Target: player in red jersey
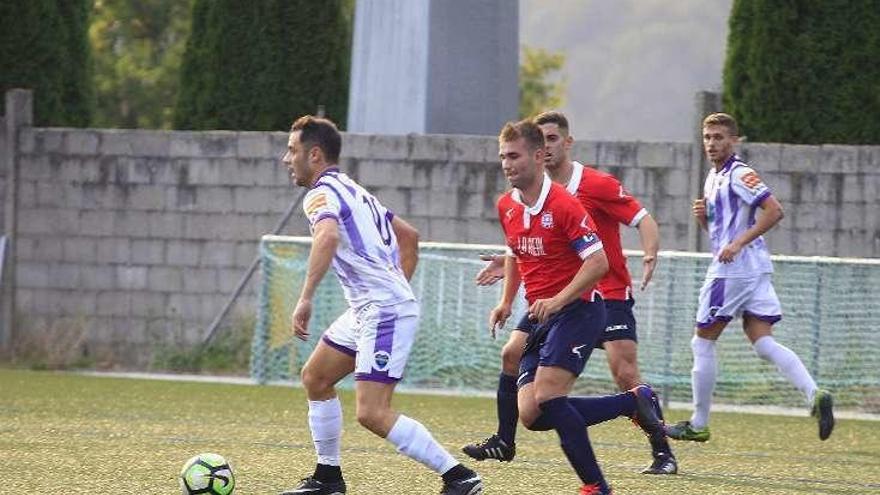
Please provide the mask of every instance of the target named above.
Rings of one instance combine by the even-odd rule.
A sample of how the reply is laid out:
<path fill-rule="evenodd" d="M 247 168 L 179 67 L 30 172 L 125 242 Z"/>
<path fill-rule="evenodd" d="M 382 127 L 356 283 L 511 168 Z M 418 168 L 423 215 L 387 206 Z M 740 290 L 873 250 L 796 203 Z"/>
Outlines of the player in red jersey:
<path fill-rule="evenodd" d="M 545 140 L 545 170 L 552 181 L 565 187 L 568 192 L 579 200 L 595 223 L 608 260 L 609 271 L 597 284 L 606 305 L 606 326 L 595 346 L 604 349 L 610 370 L 620 390 L 629 390 L 641 382 L 637 361 L 637 344 L 636 323 L 633 313 L 632 283 L 620 241 L 620 224 L 638 228 L 644 253 L 644 267 L 641 288 L 645 288 L 651 279 L 655 268 L 659 243 L 658 227 L 655 221 L 636 199 L 629 194 L 614 176 L 570 160 L 570 150 L 573 143 L 566 117 L 561 112 L 545 112 L 532 119 L 542 130 Z M 515 454 L 515 436 L 517 417 L 514 378 L 518 370 L 524 344 L 532 329 L 528 319 L 518 322 L 502 352 L 502 368 L 497 396 L 499 427 L 496 433 L 483 441 L 465 446 L 462 451 L 478 460 L 493 458 L 504 461 L 512 460 Z M 648 474 L 676 474 L 678 469 L 677 462 L 665 437 L 652 440 L 653 463 L 641 472 Z M 478 275 L 478 285 L 489 285 L 504 277 L 503 258 L 498 257 Z M 658 404 L 656 411 L 663 417 Z"/>
<path fill-rule="evenodd" d="M 534 323 L 520 362 L 517 399 L 520 420 L 528 428 L 534 430 L 555 430 L 560 438 L 562 449 L 583 484 L 580 493 L 586 495 L 610 493 L 590 445 L 585 426 L 620 416 L 631 416 L 650 437 L 664 437 L 662 425 L 654 410 L 653 392 L 647 385 L 641 385 L 628 392 L 604 397 L 569 397 L 574 382 L 584 368 L 595 344 L 605 327 L 605 306 L 595 286 L 608 269 L 608 262 L 592 221 L 582 205 L 561 186 L 552 182 L 544 173 L 544 137 L 540 128 L 530 120 L 504 126 L 499 138 L 499 150 L 503 171 L 513 189 L 498 200 L 498 210 L 509 254 L 505 262 L 505 278 L 501 302 L 491 311 L 489 325 L 494 329 L 503 324 L 511 314 L 511 305 L 522 280 L 529 305 L 527 318 Z"/>

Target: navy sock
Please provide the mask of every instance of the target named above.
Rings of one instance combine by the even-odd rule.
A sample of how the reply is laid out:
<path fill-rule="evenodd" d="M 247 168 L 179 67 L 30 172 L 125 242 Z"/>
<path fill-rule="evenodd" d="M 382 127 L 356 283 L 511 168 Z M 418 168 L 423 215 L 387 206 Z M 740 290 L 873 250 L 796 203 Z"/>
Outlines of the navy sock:
<path fill-rule="evenodd" d="M 581 480 L 585 484 L 599 484 L 604 490 L 608 488 L 595 457 L 594 453 L 590 444 L 583 418 L 569 402 L 567 397 L 563 396 L 543 402 L 539 406 L 543 414 L 549 423 L 553 425 L 560 439 L 561 446 L 567 458 Z"/>
<path fill-rule="evenodd" d="M 569 397 L 568 401 L 580 414 L 584 419 L 586 426 L 590 426 L 622 416 L 630 417 L 635 410 L 636 405 L 634 396 L 631 393 L 625 392 L 623 393 L 605 396 L 585 397 Z"/>
<path fill-rule="evenodd" d="M 516 377 L 500 373 L 496 398 L 496 403 L 498 419 L 498 428 L 497 435 L 508 445 L 513 445 L 515 441 L 518 418 L 517 388 Z"/>
<path fill-rule="evenodd" d="M 673 455 L 667 439 L 665 437 L 657 439 L 651 438 L 650 442 L 652 449 L 652 453 L 654 457 L 667 456 L 671 456 Z M 664 421 L 664 418 L 661 406 L 659 402 L 659 398 L 655 394 L 653 398 L 654 406 L 654 410 L 656 414 L 661 421 Z"/>

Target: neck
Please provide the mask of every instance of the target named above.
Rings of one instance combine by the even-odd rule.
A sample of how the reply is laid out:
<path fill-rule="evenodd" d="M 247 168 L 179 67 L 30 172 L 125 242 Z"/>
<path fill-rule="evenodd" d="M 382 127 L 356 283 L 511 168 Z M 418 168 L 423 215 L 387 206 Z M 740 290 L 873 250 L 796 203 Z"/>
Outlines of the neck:
<path fill-rule="evenodd" d="M 733 156 L 733 152 L 719 161 L 713 161 L 714 166 L 716 171 L 720 171 L 723 167 L 726 162 Z"/>
<path fill-rule="evenodd" d="M 558 167 L 550 168 L 546 168 L 547 173 L 553 182 L 563 185 L 567 185 L 573 174 L 573 162 L 569 159 L 565 159 Z"/>
<path fill-rule="evenodd" d="M 526 187 L 520 189 L 522 199 L 525 204 L 531 207 L 536 204 L 541 193 L 543 182 L 543 174 L 541 174 L 530 184 Z"/>
<path fill-rule="evenodd" d="M 336 164 L 323 164 L 315 167 L 311 182 L 311 187 L 314 187 L 317 182 L 324 173 L 329 169 L 336 167 Z"/>

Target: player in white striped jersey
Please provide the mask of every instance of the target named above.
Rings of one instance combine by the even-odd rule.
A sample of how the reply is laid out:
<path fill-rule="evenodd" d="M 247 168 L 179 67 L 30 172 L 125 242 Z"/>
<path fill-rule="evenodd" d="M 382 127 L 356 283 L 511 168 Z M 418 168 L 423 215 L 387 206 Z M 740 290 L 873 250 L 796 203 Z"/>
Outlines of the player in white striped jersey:
<path fill-rule="evenodd" d="M 417 266 L 418 234 L 414 228 L 388 210 L 372 195 L 337 168 L 341 145 L 341 136 L 335 125 L 327 119 L 305 116 L 297 120 L 292 127 L 284 160 L 296 184 L 310 189 L 302 202 L 313 238 L 306 275 L 299 300 L 292 314 L 292 331 L 303 340 L 308 339 L 313 297 L 320 281 L 332 265 L 350 307 L 324 333 L 302 371 L 302 381 L 309 399 L 309 424 L 318 458 L 315 472 L 283 495 L 337 495 L 347 492 L 340 465 L 340 442 L 342 427 L 342 409 L 335 390 L 335 383 L 354 372 L 358 422 L 364 427 L 393 444 L 398 451 L 436 471 L 443 479 L 443 494 L 470 495 L 482 494 L 482 481 L 476 473 L 460 464 L 436 441 L 422 424 L 391 409 L 391 400 L 396 383 L 401 379 L 418 327 L 419 307 L 408 281 Z"/>
<path fill-rule="evenodd" d="M 717 375 L 716 341 L 732 318 L 742 316 L 743 328 L 757 355 L 776 366 L 783 376 L 801 391 L 819 424 L 819 438 L 825 441 L 830 435 L 834 425 L 831 394 L 825 390 L 819 389 L 800 359 L 793 351 L 775 341 L 772 335 L 772 325 L 781 319 L 781 307 L 771 281 L 772 265 L 769 252 L 762 236 L 783 218 L 783 208 L 755 171 L 734 154 L 734 146 L 738 140 L 738 126 L 733 117 L 722 113 L 708 115 L 703 122 L 703 140 L 706 156 L 713 166 L 706 179 L 703 197 L 694 201 L 693 212 L 699 224 L 709 233 L 713 256 L 699 299 L 695 334 L 691 342 L 694 359 L 692 382 L 694 411 L 689 421 L 683 421 L 668 428 L 668 436 L 682 440 L 705 441 L 709 439 L 708 419 Z"/>

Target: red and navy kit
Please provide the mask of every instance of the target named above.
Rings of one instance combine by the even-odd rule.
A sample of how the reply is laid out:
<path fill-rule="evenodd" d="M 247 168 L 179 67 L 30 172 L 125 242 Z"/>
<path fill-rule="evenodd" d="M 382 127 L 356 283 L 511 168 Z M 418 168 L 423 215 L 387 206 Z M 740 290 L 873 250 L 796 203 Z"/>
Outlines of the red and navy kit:
<path fill-rule="evenodd" d="M 640 203 L 626 191 L 620 182 L 613 175 L 573 162 L 574 166 L 572 176 L 566 188 L 568 192 L 577 198 L 595 223 L 598 235 L 603 244 L 609 267 L 607 274 L 600 280 L 598 287 L 605 300 L 626 300 L 631 298 L 631 278 L 626 265 L 626 259 L 623 253 L 620 237 L 620 223 L 635 227 L 647 213 Z"/>
<path fill-rule="evenodd" d="M 545 175 L 539 199 L 532 207 L 523 204 L 518 189 L 513 189 L 501 197 L 497 204 L 499 215 L 509 252 L 516 257 L 519 271 L 525 287 L 527 301 L 531 304 L 538 299 L 553 297 L 569 284 L 581 267 L 584 258 L 604 247 L 592 221 L 582 205 L 561 186 L 553 183 Z M 592 300 L 594 287 L 589 287 L 580 298 L 586 301 Z"/>

